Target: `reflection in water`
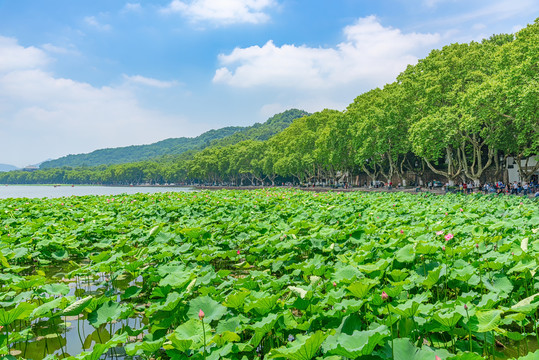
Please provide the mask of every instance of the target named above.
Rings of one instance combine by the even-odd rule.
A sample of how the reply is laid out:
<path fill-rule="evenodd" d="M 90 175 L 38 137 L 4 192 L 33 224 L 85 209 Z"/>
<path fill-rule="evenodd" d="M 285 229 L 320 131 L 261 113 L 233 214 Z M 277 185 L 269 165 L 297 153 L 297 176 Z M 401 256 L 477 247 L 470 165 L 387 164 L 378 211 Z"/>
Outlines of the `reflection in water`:
<path fill-rule="evenodd" d="M 505 344 L 506 348 L 502 352 L 502 357 L 499 359 L 509 359 L 518 358 L 527 354 L 528 353 L 534 352 L 539 349 L 539 345 L 537 341 L 537 337 L 531 336 L 526 339 L 519 341 L 513 341 L 509 344 Z"/>
<path fill-rule="evenodd" d="M 11 354 L 15 356 L 30 359 L 42 359 L 48 355 L 52 354 L 61 358 L 79 354 L 86 351 L 91 351 L 96 344 L 103 344 L 110 340 L 114 334 L 128 332 L 130 341 L 136 341 L 142 338 L 147 321 L 141 313 L 134 313 L 131 317 L 105 323 L 96 328 L 90 324 L 87 313 L 76 316 L 69 316 L 46 318 L 42 318 L 31 322 L 21 321 L 15 324 L 13 333 L 22 334 L 11 347 Z M 50 267 L 47 272 L 47 277 L 69 284 L 69 293 L 65 296 L 76 296 L 78 300 L 91 295 L 98 297 L 102 295 L 112 296 L 116 295 L 117 302 L 121 302 L 120 295 L 128 287 L 134 285 L 140 285 L 141 277 L 134 278 L 130 275 L 122 275 L 112 279 L 110 274 L 98 273 L 92 276 L 76 276 L 70 279 L 65 277 L 73 270 L 73 266 L 66 263 L 65 266 Z M 122 347 L 116 347 L 109 350 L 100 358 L 104 359 L 111 358 L 120 360 L 129 358 Z M 16 340 L 10 335 L 10 341 Z"/>

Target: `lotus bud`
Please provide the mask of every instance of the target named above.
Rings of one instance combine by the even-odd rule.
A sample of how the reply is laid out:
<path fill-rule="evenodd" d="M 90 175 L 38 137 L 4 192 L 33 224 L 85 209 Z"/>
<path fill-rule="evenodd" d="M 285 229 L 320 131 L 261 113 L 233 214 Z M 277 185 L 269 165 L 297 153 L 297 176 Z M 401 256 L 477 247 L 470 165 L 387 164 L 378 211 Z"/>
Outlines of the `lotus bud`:
<path fill-rule="evenodd" d="M 383 300 L 387 300 L 389 298 L 388 294 L 384 291 L 382 291 L 381 297 Z"/>
<path fill-rule="evenodd" d="M 435 355 L 435 360 L 441 360 L 441 358 L 437 355 Z"/>
<path fill-rule="evenodd" d="M 205 314 L 202 309 L 200 309 L 198 315 L 200 320 L 202 320 L 205 316 Z"/>
<path fill-rule="evenodd" d="M 337 285 L 335 281 L 333 283 L 334 288 L 335 286 L 336 288 L 336 284 Z"/>
<path fill-rule="evenodd" d="M 476 243 L 475 247 L 476 247 L 477 250 L 479 246 L 479 244 Z"/>
<path fill-rule="evenodd" d="M 468 307 L 465 303 L 464 305 L 464 308 L 467 312 L 468 308 Z"/>
<path fill-rule="evenodd" d="M 240 250 L 237 250 L 237 255 L 240 255 Z"/>
<path fill-rule="evenodd" d="M 401 229 L 400 232 L 402 234 L 405 232 Z"/>
<path fill-rule="evenodd" d="M 446 250 L 445 246 L 442 246 L 442 251 L 445 251 Z"/>

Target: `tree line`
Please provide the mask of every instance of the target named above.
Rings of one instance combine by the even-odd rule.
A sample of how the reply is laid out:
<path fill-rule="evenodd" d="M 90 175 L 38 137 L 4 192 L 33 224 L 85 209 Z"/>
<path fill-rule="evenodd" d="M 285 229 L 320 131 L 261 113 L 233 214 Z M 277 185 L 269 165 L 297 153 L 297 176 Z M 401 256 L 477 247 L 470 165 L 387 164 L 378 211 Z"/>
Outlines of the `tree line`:
<path fill-rule="evenodd" d="M 391 83 L 359 95 L 344 111 L 325 110 L 296 119 L 287 128 L 265 140 L 251 139 L 226 142 L 176 156 L 162 157 L 156 160 L 95 167 L 58 168 L 28 172 L 11 172 L 0 174 L 0 183 L 91 183 L 114 184 L 165 183 L 274 184 L 277 180 L 300 183 L 350 181 L 355 175 L 362 174 L 373 180 L 391 181 L 411 173 L 421 176 L 427 169 L 450 182 L 471 181 L 479 182 L 487 170 L 500 178 L 509 157 L 514 158 L 522 179 L 527 182 L 539 167 L 539 161 L 534 166 L 526 166 L 526 161 L 536 158 L 539 153 L 539 18 L 534 23 L 514 34 L 495 35 L 480 42 L 456 43 L 431 51 L 428 56 L 409 66 Z"/>

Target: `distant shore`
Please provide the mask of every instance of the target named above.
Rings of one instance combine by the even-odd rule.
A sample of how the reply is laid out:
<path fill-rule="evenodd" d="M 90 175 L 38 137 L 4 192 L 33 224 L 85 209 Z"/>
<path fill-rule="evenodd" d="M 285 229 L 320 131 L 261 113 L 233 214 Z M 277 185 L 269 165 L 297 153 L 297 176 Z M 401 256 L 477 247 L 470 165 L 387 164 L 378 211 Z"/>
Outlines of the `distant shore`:
<path fill-rule="evenodd" d="M 445 194 L 445 191 L 440 188 L 430 190 L 430 189 L 418 187 L 395 188 L 389 189 L 386 187 L 382 188 L 368 187 L 348 187 L 350 188 L 337 187 L 339 188 L 318 186 L 313 187 L 289 186 L 214 186 L 196 185 L 191 187 L 195 189 L 206 190 L 244 190 L 267 189 L 277 188 L 290 189 L 295 189 L 304 191 L 319 192 L 326 192 L 330 191 L 335 192 L 352 192 L 356 191 L 371 192 L 401 192 L 416 193 L 427 192 L 435 194 Z"/>

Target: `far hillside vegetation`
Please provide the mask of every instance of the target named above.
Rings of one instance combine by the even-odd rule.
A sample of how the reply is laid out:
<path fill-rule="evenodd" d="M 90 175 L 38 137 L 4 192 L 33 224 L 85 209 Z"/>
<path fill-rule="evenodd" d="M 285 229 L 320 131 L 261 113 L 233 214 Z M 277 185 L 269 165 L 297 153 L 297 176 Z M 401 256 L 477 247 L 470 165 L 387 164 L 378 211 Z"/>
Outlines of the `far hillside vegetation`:
<path fill-rule="evenodd" d="M 292 109 L 275 115 L 263 123 L 257 123 L 251 126 L 245 127 L 234 126 L 208 131 L 194 138 L 183 137 L 179 138 L 171 138 L 147 145 L 136 145 L 124 147 L 101 149 L 86 154 L 68 155 L 58 159 L 47 161 L 41 164 L 40 169 L 68 167 L 85 167 L 129 163 L 155 159 L 165 156 L 169 157 L 195 151 L 199 151 L 211 145 L 225 146 L 230 145 L 246 140 L 266 140 L 287 127 L 297 118 L 309 115 L 306 111 Z"/>

